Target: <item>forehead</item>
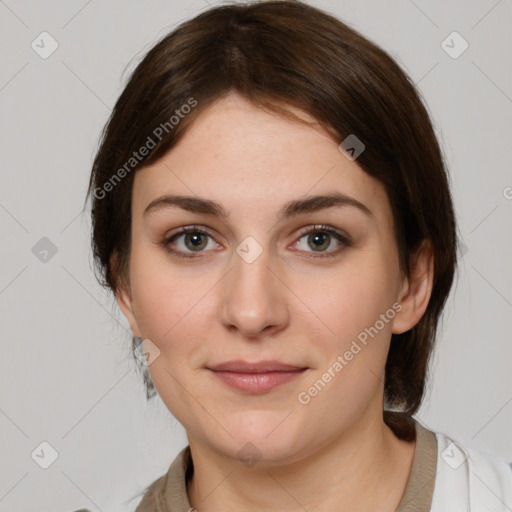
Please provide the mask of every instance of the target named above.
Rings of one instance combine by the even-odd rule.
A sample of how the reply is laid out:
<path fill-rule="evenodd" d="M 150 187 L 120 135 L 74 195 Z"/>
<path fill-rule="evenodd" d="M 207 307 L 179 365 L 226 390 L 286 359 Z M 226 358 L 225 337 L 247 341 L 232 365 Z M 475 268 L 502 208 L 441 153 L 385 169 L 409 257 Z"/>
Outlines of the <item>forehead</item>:
<path fill-rule="evenodd" d="M 348 160 L 339 150 L 337 141 L 309 115 L 292 107 L 288 107 L 294 114 L 307 121 L 309 125 L 283 118 L 277 114 L 265 112 L 248 101 L 236 95 L 230 95 L 213 103 L 192 123 L 178 144 L 158 161 L 136 172 L 133 190 L 133 207 L 135 215 L 141 215 L 146 206 L 158 196 L 177 193 L 208 198 L 227 205 L 227 210 L 261 215 L 263 206 L 265 211 L 279 211 L 284 203 L 307 196 L 340 192 L 370 206 L 376 216 L 386 220 L 390 213 L 387 196 L 381 183 L 362 170 L 355 161 Z"/>

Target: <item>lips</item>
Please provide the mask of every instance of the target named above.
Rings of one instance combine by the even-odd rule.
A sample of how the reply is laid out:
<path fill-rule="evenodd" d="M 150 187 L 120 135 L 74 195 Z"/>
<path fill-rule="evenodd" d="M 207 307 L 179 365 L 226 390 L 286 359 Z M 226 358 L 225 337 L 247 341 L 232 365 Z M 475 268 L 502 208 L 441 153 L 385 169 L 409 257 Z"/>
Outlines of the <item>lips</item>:
<path fill-rule="evenodd" d="M 297 378 L 308 370 L 308 367 L 304 367 L 288 364 L 273 360 L 250 363 L 240 360 L 236 360 L 219 364 L 208 368 L 221 382 L 229 387 L 241 392 L 253 394 L 265 393 Z"/>
<path fill-rule="evenodd" d="M 287 364 L 276 360 L 268 360 L 252 363 L 241 360 L 234 360 L 207 367 L 211 370 L 216 371 L 224 371 L 242 373 L 257 373 L 280 372 L 287 372 L 303 370 L 308 367 Z"/>

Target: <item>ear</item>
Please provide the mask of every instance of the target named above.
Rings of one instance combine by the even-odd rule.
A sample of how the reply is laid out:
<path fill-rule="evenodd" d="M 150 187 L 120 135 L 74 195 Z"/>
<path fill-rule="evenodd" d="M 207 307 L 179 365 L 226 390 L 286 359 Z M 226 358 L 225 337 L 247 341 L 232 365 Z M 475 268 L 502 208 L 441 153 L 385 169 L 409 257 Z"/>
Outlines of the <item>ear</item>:
<path fill-rule="evenodd" d="M 115 276 L 116 284 L 116 289 L 115 294 L 116 300 L 123 314 L 128 321 L 133 335 L 137 337 L 142 337 L 140 331 L 136 318 L 133 311 L 131 289 L 119 275 L 118 276 L 117 254 L 113 254 L 110 259 L 110 263 L 113 275 Z"/>
<path fill-rule="evenodd" d="M 423 315 L 428 305 L 431 295 L 433 283 L 434 267 L 434 258 L 431 242 L 425 239 L 415 253 L 410 256 L 410 278 L 404 277 L 404 281 L 398 299 L 403 308 L 397 313 L 393 322 L 392 334 L 400 334 L 409 330 L 417 324 Z"/>

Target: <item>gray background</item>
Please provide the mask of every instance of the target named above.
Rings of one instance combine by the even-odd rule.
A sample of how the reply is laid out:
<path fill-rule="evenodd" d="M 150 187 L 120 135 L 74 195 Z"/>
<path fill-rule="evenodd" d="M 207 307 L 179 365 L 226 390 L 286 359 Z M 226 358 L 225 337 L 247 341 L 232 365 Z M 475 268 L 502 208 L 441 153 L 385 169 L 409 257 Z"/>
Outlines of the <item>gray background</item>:
<path fill-rule="evenodd" d="M 125 83 L 127 74 L 154 42 L 178 23 L 207 8 L 206 1 L 30 1 L 0 0 L 0 96 L 2 159 L 0 198 L 1 253 L 0 268 L 0 296 L 2 351 L 0 379 L 0 443 L 3 456 L 0 468 L 0 511 L 63 511 L 86 507 L 93 511 L 133 511 L 138 500 L 122 503 L 165 471 L 186 442 L 185 432 L 158 399 L 146 405 L 141 380 L 130 359 L 128 325 L 109 296 L 98 286 L 91 269 L 88 216 L 80 214 L 99 133 Z M 510 326 L 512 303 L 512 180 L 510 150 L 512 134 L 511 0 L 451 1 L 404 0 L 326 1 L 310 2 L 333 13 L 388 50 L 419 85 L 433 117 L 449 163 L 459 227 L 466 247 L 457 284 L 449 300 L 433 362 L 431 389 L 417 418 L 433 430 L 444 432 L 461 442 L 512 461 L 512 349 Z M 44 471 L 30 455 L 45 440 L 59 453 L 56 461 Z M 46 30 L 60 45 L 48 59 L 42 59 L 30 45 Z M 470 44 L 458 58 L 451 58 L 440 44 L 455 30 Z M 40 259 L 48 243 L 46 236 L 58 251 Z M 461 50 L 461 41 L 448 39 L 452 53 Z"/>

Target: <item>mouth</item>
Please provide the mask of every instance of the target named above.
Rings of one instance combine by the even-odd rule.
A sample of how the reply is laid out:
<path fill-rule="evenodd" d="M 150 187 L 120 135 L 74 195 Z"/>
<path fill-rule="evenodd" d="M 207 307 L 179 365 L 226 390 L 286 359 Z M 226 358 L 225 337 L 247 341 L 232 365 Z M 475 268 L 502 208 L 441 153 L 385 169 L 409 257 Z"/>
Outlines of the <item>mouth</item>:
<path fill-rule="evenodd" d="M 207 368 L 217 378 L 224 384 L 233 389 L 246 393 L 257 394 L 267 392 L 296 379 L 305 373 L 309 368 L 287 364 L 277 361 L 263 361 L 255 363 L 249 363 L 238 360 L 224 363 Z"/>
<path fill-rule="evenodd" d="M 244 373 L 255 373 L 278 372 L 287 372 L 305 369 L 308 367 L 288 364 L 277 360 L 266 360 L 252 363 L 241 360 L 232 360 L 212 366 L 208 366 L 209 369 L 215 371 L 226 371 Z"/>

